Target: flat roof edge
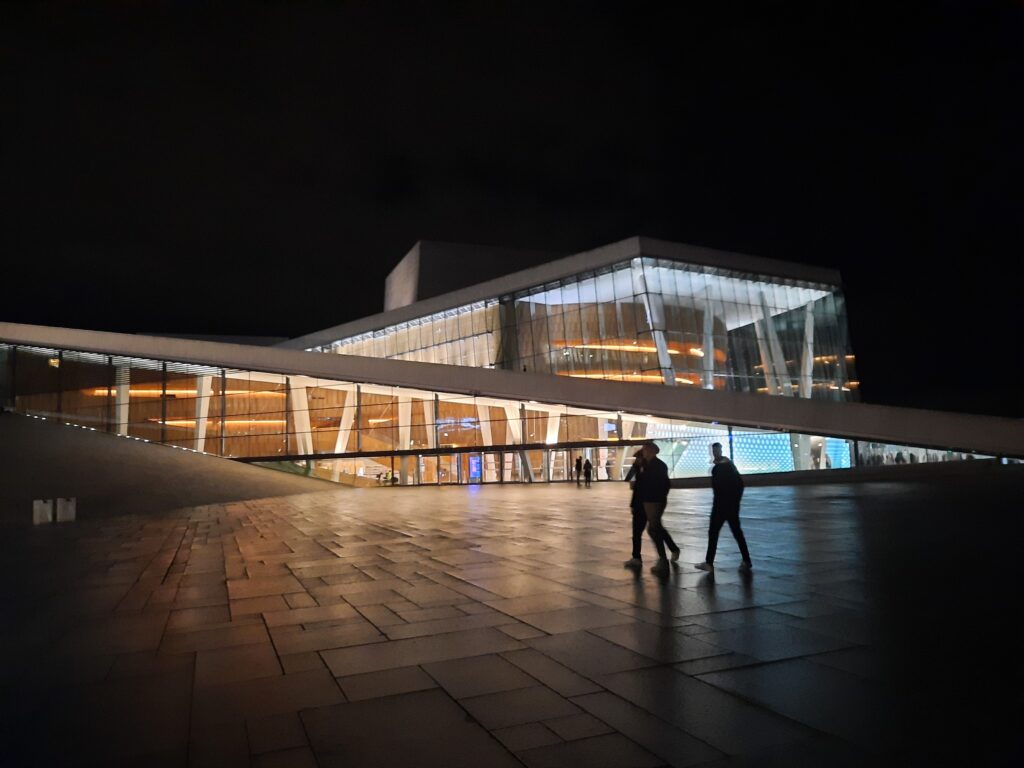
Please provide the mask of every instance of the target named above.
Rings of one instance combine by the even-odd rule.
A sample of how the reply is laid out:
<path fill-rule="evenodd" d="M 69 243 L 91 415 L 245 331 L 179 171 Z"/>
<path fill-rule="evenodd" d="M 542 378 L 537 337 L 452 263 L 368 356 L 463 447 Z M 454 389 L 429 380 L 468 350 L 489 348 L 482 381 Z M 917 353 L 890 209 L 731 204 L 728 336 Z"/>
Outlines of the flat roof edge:
<path fill-rule="evenodd" d="M 683 244 L 641 236 L 635 236 L 558 259 L 481 283 L 410 304 L 390 311 L 379 313 L 300 336 L 277 345 L 288 349 L 308 349 L 328 344 L 340 338 L 346 338 L 500 295 L 565 278 L 577 273 L 609 266 L 619 261 L 643 255 L 703 266 L 720 267 L 736 271 L 839 287 L 841 283 L 839 272 L 831 269 Z"/>

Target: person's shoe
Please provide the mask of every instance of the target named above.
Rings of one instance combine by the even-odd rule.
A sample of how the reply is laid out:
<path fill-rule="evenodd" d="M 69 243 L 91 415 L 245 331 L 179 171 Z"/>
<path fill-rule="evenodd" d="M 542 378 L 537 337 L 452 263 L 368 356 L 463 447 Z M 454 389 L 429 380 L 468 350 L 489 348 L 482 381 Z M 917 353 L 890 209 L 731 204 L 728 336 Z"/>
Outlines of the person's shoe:
<path fill-rule="evenodd" d="M 666 575 L 669 571 L 669 565 L 668 560 L 664 558 L 660 558 L 657 564 L 651 567 L 650 572 L 659 575 Z"/>
<path fill-rule="evenodd" d="M 715 569 L 712 563 L 702 562 L 695 565 L 695 568 L 699 570 L 711 572 Z"/>
<path fill-rule="evenodd" d="M 671 562 L 673 562 L 674 563 L 678 561 L 681 553 L 681 551 L 677 549 L 671 553 Z"/>
<path fill-rule="evenodd" d="M 641 568 L 643 564 L 641 559 L 637 558 L 632 558 L 624 562 L 624 567 L 629 568 Z"/>
<path fill-rule="evenodd" d="M 752 572 L 752 563 L 748 561 L 745 561 L 739 566 L 739 570 L 745 572 Z"/>

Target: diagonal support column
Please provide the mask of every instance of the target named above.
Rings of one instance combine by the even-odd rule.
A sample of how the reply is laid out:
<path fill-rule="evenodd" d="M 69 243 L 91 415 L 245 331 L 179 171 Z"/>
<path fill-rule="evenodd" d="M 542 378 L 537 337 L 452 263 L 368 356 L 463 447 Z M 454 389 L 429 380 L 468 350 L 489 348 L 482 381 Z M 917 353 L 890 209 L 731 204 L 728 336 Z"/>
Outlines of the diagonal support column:
<path fill-rule="evenodd" d="M 758 321 L 758 342 L 766 372 L 771 369 L 775 384 L 769 383 L 769 393 L 792 397 L 795 393 L 792 381 L 787 370 L 779 339 L 775 329 L 765 295 L 761 291 L 760 300 L 763 320 Z M 810 469 L 810 441 L 808 435 L 792 433 L 789 434 L 794 470 Z M 809 359 L 813 365 L 813 356 Z"/>
<path fill-rule="evenodd" d="M 793 387 L 787 369 L 780 342 L 772 320 L 772 315 L 765 296 L 762 290 L 760 297 L 762 319 L 755 324 L 755 330 L 768 385 L 770 394 L 776 394 L 788 396 L 793 395 Z"/>
<path fill-rule="evenodd" d="M 508 442 L 511 444 L 522 444 L 522 429 L 521 414 L 518 408 L 513 405 L 504 405 L 508 429 Z"/>
<path fill-rule="evenodd" d="M 547 420 L 546 430 L 545 443 L 549 445 L 557 443 L 560 429 L 561 415 L 555 412 L 549 412 Z"/>
<path fill-rule="evenodd" d="M 197 389 L 195 407 L 195 422 L 196 426 L 195 437 L 195 450 L 204 452 L 206 440 L 210 403 L 213 396 L 212 375 L 196 376 Z"/>
<path fill-rule="evenodd" d="M 345 388 L 346 396 L 334 447 L 334 453 L 343 453 L 347 452 L 349 440 L 356 413 L 356 387 Z M 338 482 L 340 475 L 340 462 L 337 458 L 334 462 L 333 481 Z"/>
<path fill-rule="evenodd" d="M 767 388 L 770 395 L 775 395 L 779 394 L 779 388 L 776 379 L 771 359 L 771 355 L 767 340 L 765 336 L 763 321 L 757 320 L 754 324 L 755 333 L 763 371 Z"/>
<path fill-rule="evenodd" d="M 634 292 L 642 300 L 647 320 L 656 349 L 659 368 L 665 384 L 671 386 L 677 384 L 665 334 L 665 318 L 663 297 L 658 293 L 649 292 L 642 260 L 635 257 L 631 263 L 631 270 Z"/>
<path fill-rule="evenodd" d="M 292 421 L 295 431 L 297 452 L 303 455 L 311 455 L 313 451 L 307 392 L 305 385 L 295 385 L 292 378 L 288 378 L 288 405 L 291 411 Z"/>
<path fill-rule="evenodd" d="M 513 405 L 504 405 L 506 415 L 510 444 L 521 445 L 523 441 L 523 423 L 525 419 L 525 409 L 521 404 L 518 408 Z M 523 450 L 517 451 L 521 461 L 522 478 L 527 482 L 534 482 L 535 480 L 527 452 Z"/>

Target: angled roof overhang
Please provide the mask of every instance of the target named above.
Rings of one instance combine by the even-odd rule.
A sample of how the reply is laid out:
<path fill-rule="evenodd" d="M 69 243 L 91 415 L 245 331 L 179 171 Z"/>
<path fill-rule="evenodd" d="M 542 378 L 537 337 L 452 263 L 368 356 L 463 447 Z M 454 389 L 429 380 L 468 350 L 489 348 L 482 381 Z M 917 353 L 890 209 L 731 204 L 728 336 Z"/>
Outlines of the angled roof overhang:
<path fill-rule="evenodd" d="M 551 375 L 330 354 L 285 349 L 6 323 L 0 323 L 0 343 L 67 349 L 104 354 L 379 385 L 470 396 L 554 404 L 605 412 L 624 412 L 671 419 L 729 423 L 733 425 L 1015 457 L 1024 456 L 1024 426 L 1019 420 L 975 415 L 842 402 L 562 377 Z"/>

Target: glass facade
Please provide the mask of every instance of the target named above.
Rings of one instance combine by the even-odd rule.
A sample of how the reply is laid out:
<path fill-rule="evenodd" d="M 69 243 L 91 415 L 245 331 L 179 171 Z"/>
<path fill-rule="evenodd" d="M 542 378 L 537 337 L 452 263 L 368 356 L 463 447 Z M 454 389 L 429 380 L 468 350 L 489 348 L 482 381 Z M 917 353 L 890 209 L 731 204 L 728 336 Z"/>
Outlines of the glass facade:
<path fill-rule="evenodd" d="M 943 461 L 973 456 L 902 446 L 887 446 L 819 435 L 801 435 L 704 422 L 676 420 L 622 411 L 609 412 L 569 406 L 308 377 L 49 348 L 0 344 L 0 391 L 4 405 L 21 412 L 126 437 L 269 465 L 355 485 L 538 482 L 568 480 L 576 455 L 591 459 L 597 480 L 622 480 L 641 441 L 655 440 L 673 477 L 701 476 L 709 473 L 710 444 L 721 441 L 744 474 L 842 468 L 860 464 Z"/>
<path fill-rule="evenodd" d="M 547 373 L 556 375 L 840 400 L 855 399 L 859 382 L 849 341 L 842 293 L 837 287 L 641 257 L 568 278 L 338 340 L 315 351 Z"/>

